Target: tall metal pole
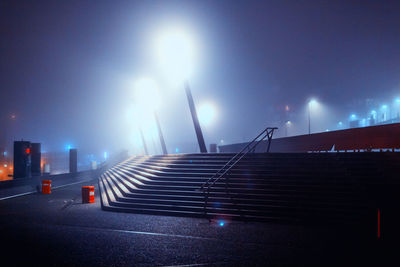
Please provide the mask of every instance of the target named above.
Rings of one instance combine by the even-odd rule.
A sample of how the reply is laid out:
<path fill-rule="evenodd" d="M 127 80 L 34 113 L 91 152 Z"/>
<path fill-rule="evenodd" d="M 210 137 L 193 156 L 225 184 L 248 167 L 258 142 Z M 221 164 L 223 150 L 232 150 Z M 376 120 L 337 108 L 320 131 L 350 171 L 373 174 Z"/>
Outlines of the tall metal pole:
<path fill-rule="evenodd" d="M 311 133 L 311 129 L 310 116 L 311 118 L 310 113 L 310 108 L 311 110 L 310 106 L 310 102 L 308 105 L 308 130 L 310 135 Z"/>
<path fill-rule="evenodd" d="M 143 132 L 140 126 L 139 129 L 141 135 L 143 146 L 144 146 L 145 154 L 148 155 L 148 151 L 144 136 Z"/>
<path fill-rule="evenodd" d="M 162 149 L 164 155 L 168 154 L 165 142 L 161 128 L 157 113 L 158 112 L 154 111 L 154 114 L 157 126 L 159 138 L 160 138 L 160 141 Z"/>
<path fill-rule="evenodd" d="M 191 92 L 188 81 L 185 81 L 185 84 L 184 84 L 187 97 L 189 106 L 191 112 L 192 118 L 194 125 L 201 154 L 202 153 L 207 153 L 207 151 L 204 139 L 201 128 L 199 122 L 195 106 Z"/>
<path fill-rule="evenodd" d="M 285 135 L 287 138 L 288 134 L 288 122 L 284 123 L 286 124 L 285 127 L 286 125 L 285 130 Z"/>

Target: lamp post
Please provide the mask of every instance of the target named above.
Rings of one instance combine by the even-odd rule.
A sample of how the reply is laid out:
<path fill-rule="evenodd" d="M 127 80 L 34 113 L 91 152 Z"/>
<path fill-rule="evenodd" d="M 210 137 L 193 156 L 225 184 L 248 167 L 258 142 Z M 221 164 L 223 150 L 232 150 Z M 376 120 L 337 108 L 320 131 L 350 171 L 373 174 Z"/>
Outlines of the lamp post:
<path fill-rule="evenodd" d="M 148 151 L 146 143 L 143 132 L 140 126 L 139 129 L 139 130 L 141 137 L 144 149 L 145 155 L 148 155 Z"/>
<path fill-rule="evenodd" d="M 189 84 L 187 80 L 184 85 L 187 97 L 190 110 L 197 138 L 201 154 L 202 153 L 207 153 L 207 150 L 204 139 L 200 124 L 198 118 L 196 110 Z"/>
<path fill-rule="evenodd" d="M 317 104 L 318 103 L 315 99 L 311 99 L 308 104 L 308 133 L 311 134 L 311 108 Z"/>
<path fill-rule="evenodd" d="M 199 147 L 201 153 L 207 153 L 207 151 L 203 135 L 196 110 L 188 80 L 192 70 L 192 67 L 195 61 L 195 46 L 188 34 L 180 28 L 174 27 L 175 28 L 170 28 L 163 32 L 157 37 L 159 38 L 156 42 L 157 47 L 156 51 L 158 62 L 167 76 L 171 79 L 172 78 L 180 83 L 183 82 L 194 127 Z"/>
<path fill-rule="evenodd" d="M 145 113 L 153 113 L 156 124 L 161 146 L 162 148 L 163 154 L 168 154 L 166 146 L 159 119 L 157 112 L 157 109 L 160 104 L 160 98 L 157 85 L 153 80 L 144 78 L 145 79 L 138 80 L 135 86 L 136 91 L 135 100 L 139 108 Z M 145 150 L 146 154 L 148 154 L 148 152 L 144 137 L 143 132 L 140 127 L 140 131 Z"/>
<path fill-rule="evenodd" d="M 388 107 L 385 103 L 384 106 L 383 104 L 381 108 L 382 112 L 382 120 L 384 123 L 387 119 L 388 121 L 387 111 Z"/>
<path fill-rule="evenodd" d="M 160 141 L 160 142 L 162 149 L 164 155 L 168 154 L 165 142 L 161 128 L 158 116 L 156 111 L 154 111 L 154 115 L 157 126 L 158 133 Z"/>
<path fill-rule="evenodd" d="M 286 128 L 285 126 L 285 135 L 287 138 L 288 134 L 288 128 L 290 127 L 291 123 L 291 121 L 287 121 L 285 124 Z"/>
<path fill-rule="evenodd" d="M 397 118 L 398 121 L 400 117 L 400 98 L 396 98 L 395 101 L 395 108 L 396 106 L 395 110 L 396 114 L 395 115 Z"/>

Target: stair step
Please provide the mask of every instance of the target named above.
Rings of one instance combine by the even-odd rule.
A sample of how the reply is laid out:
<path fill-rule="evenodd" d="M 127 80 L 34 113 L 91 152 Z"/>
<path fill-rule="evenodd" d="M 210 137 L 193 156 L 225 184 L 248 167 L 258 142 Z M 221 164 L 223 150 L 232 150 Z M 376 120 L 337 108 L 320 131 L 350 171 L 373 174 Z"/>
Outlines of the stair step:
<path fill-rule="evenodd" d="M 199 188 L 235 155 L 233 154 L 190 154 L 147 156 L 137 156 L 120 163 L 107 171 L 99 178 L 100 194 L 103 209 L 111 211 L 180 216 L 241 219 L 260 221 L 293 222 L 348 223 L 360 223 L 373 213 L 378 201 L 376 197 L 384 190 L 396 192 L 399 184 L 396 174 L 400 169 L 398 165 L 400 161 L 399 153 L 361 153 L 284 153 L 252 154 L 247 156 L 237 165 L 231 169 L 227 191 L 225 177 L 216 180 L 210 188 L 206 206 L 205 202 L 205 193 Z"/>

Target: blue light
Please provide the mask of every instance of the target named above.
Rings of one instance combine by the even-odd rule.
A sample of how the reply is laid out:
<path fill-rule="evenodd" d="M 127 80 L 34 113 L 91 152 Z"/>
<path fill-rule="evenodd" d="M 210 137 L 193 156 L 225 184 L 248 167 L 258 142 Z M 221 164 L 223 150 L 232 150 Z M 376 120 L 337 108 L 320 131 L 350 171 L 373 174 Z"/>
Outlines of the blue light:
<path fill-rule="evenodd" d="M 104 152 L 104 159 L 107 159 L 108 157 L 108 153 L 106 152 Z"/>
<path fill-rule="evenodd" d="M 374 110 L 372 110 L 371 113 L 371 117 L 375 120 L 377 116 L 377 112 Z"/>
<path fill-rule="evenodd" d="M 382 105 L 381 109 L 382 108 L 383 109 L 387 109 L 388 106 L 386 105 Z"/>
<path fill-rule="evenodd" d="M 396 104 L 400 104 L 400 98 L 396 98 L 395 101 Z"/>
<path fill-rule="evenodd" d="M 178 153 L 179 153 L 179 148 L 175 148 L 175 152 Z"/>
<path fill-rule="evenodd" d="M 72 149 L 72 145 L 71 144 L 67 144 L 65 147 L 65 150 L 68 151 L 71 149 Z"/>
<path fill-rule="evenodd" d="M 219 224 L 219 226 L 222 226 L 220 227 L 224 226 L 225 223 L 222 221 L 220 221 Z"/>
<path fill-rule="evenodd" d="M 337 124 L 340 126 L 344 125 L 343 124 L 341 121 Z"/>
<path fill-rule="evenodd" d="M 351 114 L 350 116 L 350 120 L 353 121 L 357 119 L 357 116 L 355 114 Z"/>
<path fill-rule="evenodd" d="M 7 156 L 7 151 L 4 151 L 3 154 L 5 156 Z"/>

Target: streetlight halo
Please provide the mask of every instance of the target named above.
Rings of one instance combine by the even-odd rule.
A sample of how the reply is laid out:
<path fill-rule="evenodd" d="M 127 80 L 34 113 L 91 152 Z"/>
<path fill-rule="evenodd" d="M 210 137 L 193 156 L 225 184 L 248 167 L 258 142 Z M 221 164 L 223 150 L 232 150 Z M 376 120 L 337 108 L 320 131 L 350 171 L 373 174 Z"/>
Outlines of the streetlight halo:
<path fill-rule="evenodd" d="M 198 115 L 200 123 L 200 124 L 204 126 L 208 126 L 212 124 L 215 120 L 216 119 L 217 111 L 214 104 L 213 104 L 209 102 L 205 102 L 205 103 L 200 104 L 198 111 Z"/>
<path fill-rule="evenodd" d="M 161 104 L 161 98 L 158 85 L 155 81 L 149 78 L 145 77 L 136 81 L 134 85 L 134 101 L 136 105 L 141 111 L 152 112 L 159 108 Z"/>
<path fill-rule="evenodd" d="M 155 53 L 157 60 L 159 66 L 169 79 L 175 82 L 181 82 L 190 78 L 193 73 L 194 65 L 197 60 L 197 47 L 193 38 L 188 32 L 187 30 L 182 27 L 175 26 L 163 29 L 157 36 L 156 42 Z"/>

